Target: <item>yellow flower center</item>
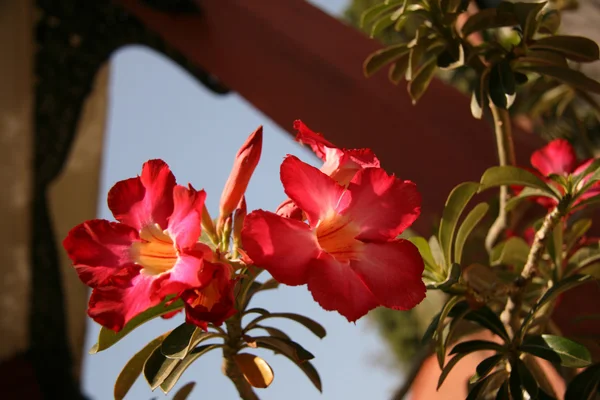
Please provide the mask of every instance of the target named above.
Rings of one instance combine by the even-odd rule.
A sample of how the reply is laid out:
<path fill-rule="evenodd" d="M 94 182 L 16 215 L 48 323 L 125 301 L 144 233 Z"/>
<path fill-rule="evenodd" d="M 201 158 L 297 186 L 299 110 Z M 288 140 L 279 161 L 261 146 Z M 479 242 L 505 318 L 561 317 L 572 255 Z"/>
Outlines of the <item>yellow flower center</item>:
<path fill-rule="evenodd" d="M 341 262 L 347 262 L 353 259 L 357 258 L 363 243 L 355 239 L 360 230 L 347 218 L 332 211 L 322 220 L 318 224 L 316 230 L 316 234 L 319 245 L 325 251 Z"/>
<path fill-rule="evenodd" d="M 142 272 L 148 275 L 157 275 L 165 272 L 171 269 L 176 263 L 178 256 L 177 250 L 170 236 L 163 231 L 158 224 L 144 226 L 140 232 L 141 242 L 135 242 L 131 248 L 131 254 L 134 261 L 143 267 Z"/>

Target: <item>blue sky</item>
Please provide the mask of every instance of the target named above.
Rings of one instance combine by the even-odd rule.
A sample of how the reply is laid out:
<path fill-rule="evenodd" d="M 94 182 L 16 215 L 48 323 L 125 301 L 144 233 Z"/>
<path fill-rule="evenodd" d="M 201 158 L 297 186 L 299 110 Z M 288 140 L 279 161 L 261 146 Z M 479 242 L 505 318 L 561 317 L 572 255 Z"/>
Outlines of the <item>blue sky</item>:
<path fill-rule="evenodd" d="M 166 59 L 144 48 L 132 47 L 116 53 L 112 61 L 111 100 L 100 193 L 99 218 L 113 219 L 106 205 L 106 193 L 115 182 L 139 174 L 143 161 L 154 158 L 163 158 L 171 167 L 180 184 L 191 182 L 195 187 L 207 190 L 207 207 L 216 216 L 220 194 L 237 149 L 257 126 L 264 125 L 264 140 L 262 157 L 246 195 L 249 210 L 259 208 L 272 210 L 285 198 L 278 175 L 280 163 L 286 154 L 295 154 L 305 161 L 318 166 L 319 161 L 307 150 L 299 146 L 271 120 L 238 95 L 215 96 Z M 269 362 L 275 372 L 275 382 L 267 389 L 258 391 L 261 399 L 386 399 L 403 378 L 391 365 L 394 361 L 367 317 L 352 325 L 338 314 L 322 310 L 312 299 L 305 287 L 282 287 L 257 296 L 254 305 L 274 311 L 286 311 L 304 314 L 322 323 L 328 331 L 327 337 L 321 341 L 300 325 L 280 320 L 273 323 L 287 332 L 316 356 L 314 364 L 320 372 L 323 383 L 323 395 L 318 392 L 299 369 L 282 356 L 276 356 L 267 351 L 255 351 Z M 114 381 L 121 369 L 132 355 L 152 339 L 182 322 L 182 316 L 166 321 L 158 320 L 142 327 L 109 350 L 85 358 L 83 384 L 86 394 L 97 400 L 111 399 Z M 235 387 L 220 373 L 220 353 L 216 350 L 198 360 L 181 378 L 179 386 L 193 380 L 198 383 L 190 399 L 214 398 L 221 399 L 236 399 Z M 130 392 L 128 399 L 170 399 L 159 391 L 152 393 L 141 377 Z M 346 0 L 312 0 L 316 4 L 331 14 L 340 14 Z M 92 347 L 98 332 L 98 325 L 89 321 L 86 348 Z"/>

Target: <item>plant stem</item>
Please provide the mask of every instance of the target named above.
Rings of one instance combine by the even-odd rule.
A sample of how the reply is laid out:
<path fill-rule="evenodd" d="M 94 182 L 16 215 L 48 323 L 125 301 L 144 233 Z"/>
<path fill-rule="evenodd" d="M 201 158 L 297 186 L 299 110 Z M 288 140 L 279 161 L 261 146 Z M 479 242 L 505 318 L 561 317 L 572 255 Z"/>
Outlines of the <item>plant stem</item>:
<path fill-rule="evenodd" d="M 514 336 L 520 327 L 520 313 L 522 305 L 524 289 L 536 273 L 536 267 L 542 256 L 544 251 L 546 238 L 553 230 L 562 215 L 561 207 L 557 206 L 551 212 L 547 214 L 541 228 L 537 231 L 525 265 L 517 282 L 518 289 L 514 296 L 508 299 L 505 309 L 501 315 L 501 319 L 506 326 L 512 330 Z"/>
<path fill-rule="evenodd" d="M 514 145 L 512 138 L 512 129 L 510 117 L 508 111 L 497 107 L 490 100 L 489 105 L 492 113 L 494 124 L 494 128 L 500 166 L 515 165 L 516 163 Z M 508 190 L 506 186 L 501 186 L 499 200 L 499 213 L 497 218 L 494 222 L 489 231 L 485 241 L 485 246 L 489 253 L 494 244 L 501 233 L 507 226 L 507 214 L 505 208 L 508 196 Z"/>
<path fill-rule="evenodd" d="M 245 378 L 235 361 L 234 357 L 239 350 L 242 333 L 241 322 L 241 314 L 237 313 L 226 321 L 228 337 L 223 350 L 223 372 L 234 384 L 240 396 L 240 399 L 247 400 L 259 400 L 259 398 Z"/>

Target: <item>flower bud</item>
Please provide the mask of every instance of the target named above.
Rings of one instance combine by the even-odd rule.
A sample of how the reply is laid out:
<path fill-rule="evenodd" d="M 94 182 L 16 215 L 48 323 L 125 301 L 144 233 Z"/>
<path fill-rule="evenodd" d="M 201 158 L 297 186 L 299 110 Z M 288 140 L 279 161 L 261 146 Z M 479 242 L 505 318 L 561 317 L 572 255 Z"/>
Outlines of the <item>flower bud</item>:
<path fill-rule="evenodd" d="M 230 216 L 244 195 L 251 177 L 260 159 L 262 144 L 262 125 L 256 131 L 252 133 L 236 155 L 233 167 L 222 194 L 220 202 L 220 220 L 224 221 L 229 216 Z"/>

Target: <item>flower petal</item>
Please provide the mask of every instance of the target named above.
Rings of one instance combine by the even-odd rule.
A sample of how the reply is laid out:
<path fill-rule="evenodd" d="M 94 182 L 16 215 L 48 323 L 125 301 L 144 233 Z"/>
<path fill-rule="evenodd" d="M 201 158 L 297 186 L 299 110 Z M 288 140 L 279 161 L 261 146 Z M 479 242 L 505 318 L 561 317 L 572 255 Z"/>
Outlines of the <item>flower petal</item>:
<path fill-rule="evenodd" d="M 297 219 L 295 220 L 303 221 L 304 219 L 303 212 L 291 199 L 287 199 L 279 205 L 275 212 L 276 214 L 286 218 Z"/>
<path fill-rule="evenodd" d="M 174 294 L 179 294 L 184 291 L 195 287 L 199 287 L 204 285 L 211 280 L 212 276 L 211 271 L 204 270 L 204 260 L 200 254 L 188 254 L 184 253 L 180 254 L 174 266 L 169 271 L 155 277 L 155 281 L 154 286 L 157 296 L 164 298 L 169 295 Z"/>
<path fill-rule="evenodd" d="M 378 306 L 380 304 L 370 290 L 356 273 L 350 268 L 349 264 L 339 262 L 329 255 L 324 254 L 323 258 L 312 260 L 310 267 L 308 281 L 308 288 L 311 292 L 314 299 L 323 309 L 331 311 L 337 311 L 351 322 L 355 321 L 366 314 L 370 310 Z"/>
<path fill-rule="evenodd" d="M 185 248 L 193 246 L 200 238 L 201 228 L 202 212 L 206 194 L 203 190 L 197 191 L 189 184 L 189 188 L 180 185 L 176 185 L 173 190 L 174 207 L 173 212 L 169 218 L 167 231 L 178 248 Z"/>
<path fill-rule="evenodd" d="M 231 274 L 227 265 L 219 263 L 206 263 L 205 268 L 211 273 L 212 279 L 200 289 L 187 290 L 182 295 L 185 305 L 187 322 L 198 326 L 206 330 L 209 322 L 216 325 L 220 325 L 236 312 L 234 306 L 235 302 L 234 298 L 233 289 L 235 282 L 231 280 Z"/>
<path fill-rule="evenodd" d="M 315 226 L 319 220 L 323 218 L 337 206 L 343 192 L 344 188 L 338 184 L 332 179 L 317 169 L 301 161 L 296 156 L 287 156 L 281 166 L 281 180 L 283 184 L 285 192 L 296 205 L 306 213 L 309 222 L 311 226 Z"/>
<path fill-rule="evenodd" d="M 73 263 L 81 281 L 91 287 L 109 284 L 115 284 L 128 276 L 130 272 L 126 267 L 133 263 L 130 256 L 130 248 L 133 242 L 139 240 L 138 231 L 124 224 L 97 219 L 87 221 L 73 228 L 63 242 L 64 247 Z"/>
<path fill-rule="evenodd" d="M 141 177 L 133 178 L 118 182 L 112 187 L 108 194 L 108 206 L 117 220 L 140 230 L 146 225 L 157 223 L 161 228 L 165 229 L 167 225 L 167 219 L 173 210 L 173 189 L 175 185 L 175 178 L 166 163 L 161 160 L 151 160 L 143 164 Z"/>
<path fill-rule="evenodd" d="M 421 197 L 415 184 L 409 181 L 403 181 L 387 174 L 382 168 L 368 168 L 359 171 L 353 179 L 348 188 L 351 195 L 351 202 L 346 210 L 338 209 L 342 214 L 347 216 L 361 227 L 361 232 L 357 238 L 361 240 L 385 240 L 394 239 L 414 222 L 420 214 L 421 206 Z"/>
<path fill-rule="evenodd" d="M 545 176 L 552 174 L 564 175 L 569 174 L 573 171 L 576 165 L 576 155 L 574 149 L 568 141 L 563 139 L 556 139 L 551 142 L 541 149 L 534 152 L 531 157 L 531 164 Z"/>
<path fill-rule="evenodd" d="M 300 285 L 307 282 L 307 270 L 310 260 L 316 257 L 319 251 L 318 244 L 315 236 L 305 223 L 295 220 L 283 218 L 275 214 L 261 210 L 257 210 L 251 213 L 246 217 L 244 226 L 241 232 L 243 248 L 256 265 L 267 270 L 279 282 L 289 285 Z"/>
<path fill-rule="evenodd" d="M 127 287 L 116 287 L 112 286 L 100 287 L 94 289 L 89 301 L 88 314 L 90 317 L 103 326 L 116 332 L 120 331 L 127 322 L 140 313 L 160 303 L 161 299 L 153 295 L 153 278 L 139 274 L 129 282 Z"/>
<path fill-rule="evenodd" d="M 327 148 L 332 149 L 337 149 L 337 146 L 328 141 L 320 134 L 315 132 L 310 129 L 300 120 L 295 120 L 293 126 L 297 132 L 296 139 L 299 143 L 310 146 L 313 151 L 318 157 L 324 161 L 326 161 L 326 152 Z"/>
<path fill-rule="evenodd" d="M 360 260 L 351 262 L 352 268 L 364 281 L 380 304 L 389 308 L 401 310 L 411 309 L 421 302 L 425 297 L 426 288 L 422 280 L 424 265 L 423 261 L 416 247 L 407 240 L 401 239 L 384 243 L 367 243 L 362 247 L 363 254 Z"/>

